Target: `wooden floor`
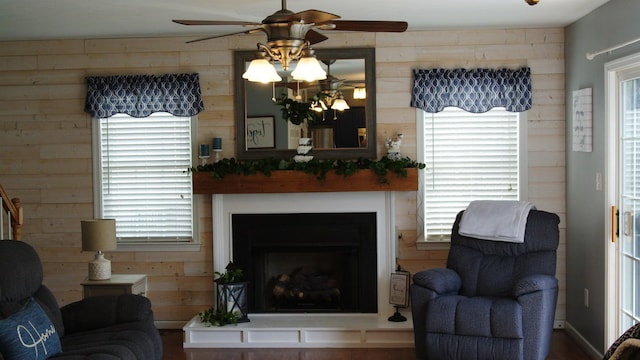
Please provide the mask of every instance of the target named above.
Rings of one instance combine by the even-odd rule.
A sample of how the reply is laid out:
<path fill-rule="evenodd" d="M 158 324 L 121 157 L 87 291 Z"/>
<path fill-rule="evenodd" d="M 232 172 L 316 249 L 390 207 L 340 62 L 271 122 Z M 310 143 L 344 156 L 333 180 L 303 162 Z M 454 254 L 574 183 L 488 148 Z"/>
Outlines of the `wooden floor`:
<path fill-rule="evenodd" d="M 183 335 L 182 330 L 161 330 L 164 348 L 163 360 L 197 360 L 201 359 L 214 360 L 348 360 L 362 359 L 367 360 L 410 360 L 415 359 L 414 349 L 330 349 L 326 348 L 318 349 L 182 349 Z M 591 359 L 564 330 L 555 330 L 553 334 L 551 352 L 547 360 L 586 360 Z"/>

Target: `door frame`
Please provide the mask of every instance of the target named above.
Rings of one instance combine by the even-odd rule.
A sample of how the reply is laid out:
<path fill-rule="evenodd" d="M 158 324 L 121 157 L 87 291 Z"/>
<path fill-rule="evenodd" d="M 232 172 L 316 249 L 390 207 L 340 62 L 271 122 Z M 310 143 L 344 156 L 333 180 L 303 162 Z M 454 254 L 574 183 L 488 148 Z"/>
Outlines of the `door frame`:
<path fill-rule="evenodd" d="M 619 158 L 620 154 L 619 147 L 619 111 L 620 91 L 618 79 L 620 74 L 632 68 L 640 68 L 640 53 L 638 53 L 608 62 L 604 65 L 605 79 L 604 89 L 605 129 L 605 169 L 606 173 L 605 190 L 605 253 L 605 282 L 604 317 L 605 321 L 604 338 L 604 344 L 612 344 L 619 336 L 619 305 L 620 297 L 618 283 L 620 272 L 620 265 L 618 260 L 619 242 L 614 237 L 615 226 L 614 222 L 615 216 L 612 212 L 612 206 L 619 207 Z"/>

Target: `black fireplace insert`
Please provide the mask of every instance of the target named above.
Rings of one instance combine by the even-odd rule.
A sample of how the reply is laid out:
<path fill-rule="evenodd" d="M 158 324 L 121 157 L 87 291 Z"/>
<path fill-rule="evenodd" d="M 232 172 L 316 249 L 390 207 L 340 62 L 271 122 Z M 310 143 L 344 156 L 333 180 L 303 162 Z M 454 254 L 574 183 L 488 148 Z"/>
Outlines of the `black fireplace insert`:
<path fill-rule="evenodd" d="M 376 213 L 294 213 L 290 214 L 232 214 L 233 263 L 245 270 L 245 280 L 249 281 L 249 312 L 260 313 L 294 312 L 317 313 L 328 312 L 377 313 L 377 266 Z"/>

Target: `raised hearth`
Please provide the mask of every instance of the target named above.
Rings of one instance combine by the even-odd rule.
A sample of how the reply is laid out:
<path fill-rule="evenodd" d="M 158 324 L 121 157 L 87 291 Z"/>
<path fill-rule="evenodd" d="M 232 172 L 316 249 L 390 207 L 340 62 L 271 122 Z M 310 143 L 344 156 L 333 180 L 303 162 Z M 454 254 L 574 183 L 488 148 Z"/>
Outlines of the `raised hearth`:
<path fill-rule="evenodd" d="M 410 316 L 408 321 L 399 323 L 387 321 L 386 317 L 367 314 L 328 315 L 312 314 L 283 314 L 276 317 L 264 314 L 250 315 L 251 322 L 221 327 L 205 327 L 196 316 L 184 327 L 185 336 L 183 348 L 370 348 L 407 348 L 414 347 L 413 328 Z"/>

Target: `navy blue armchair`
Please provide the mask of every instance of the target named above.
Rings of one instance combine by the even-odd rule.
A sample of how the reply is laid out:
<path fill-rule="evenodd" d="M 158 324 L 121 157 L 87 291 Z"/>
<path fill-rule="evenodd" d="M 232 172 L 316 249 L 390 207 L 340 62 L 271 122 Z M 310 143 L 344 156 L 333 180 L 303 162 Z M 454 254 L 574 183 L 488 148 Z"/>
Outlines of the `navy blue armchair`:
<path fill-rule="evenodd" d="M 49 357 L 58 360 L 66 359 L 75 360 L 161 360 L 163 352 L 162 340 L 155 324 L 150 300 L 143 296 L 130 294 L 89 297 L 66 305 L 60 309 L 54 295 L 43 283 L 43 270 L 41 261 L 35 249 L 24 241 L 0 240 L 0 358 L 6 360 L 32 358 L 43 359 Z"/>
<path fill-rule="evenodd" d="M 451 246 L 446 267 L 421 271 L 414 275 L 411 290 L 412 312 L 415 336 L 416 355 L 418 359 L 458 359 L 462 360 L 483 359 L 529 359 L 544 360 L 549 353 L 558 291 L 558 282 L 555 277 L 556 267 L 556 253 L 559 241 L 558 216 L 549 212 L 530 210 L 527 220 L 524 243 L 516 243 L 476 239 L 458 234 L 459 223 L 463 212 L 458 214 L 452 230 Z"/>

